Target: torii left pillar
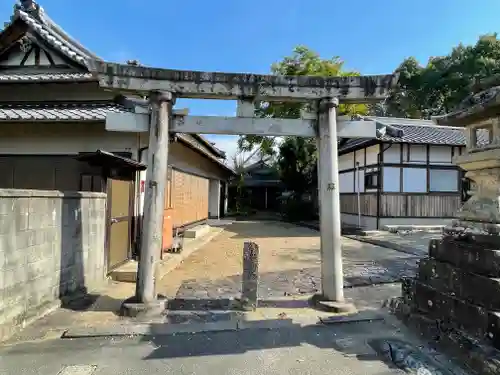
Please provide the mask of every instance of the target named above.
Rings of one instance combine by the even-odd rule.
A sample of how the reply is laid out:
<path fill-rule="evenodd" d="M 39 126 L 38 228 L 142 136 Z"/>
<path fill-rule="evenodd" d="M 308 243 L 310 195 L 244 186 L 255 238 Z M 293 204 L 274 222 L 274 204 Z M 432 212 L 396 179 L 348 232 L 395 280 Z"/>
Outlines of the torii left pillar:
<path fill-rule="evenodd" d="M 319 151 L 318 166 L 318 178 L 320 205 L 321 257 L 321 293 L 313 297 L 313 300 L 320 308 L 335 312 L 350 312 L 355 311 L 354 305 L 345 302 L 343 290 L 342 243 L 341 230 L 338 161 L 337 132 L 337 109 L 339 102 L 337 98 L 329 98 L 320 101 L 318 107 L 318 147 Z"/>
<path fill-rule="evenodd" d="M 138 277 L 136 285 L 136 301 L 147 305 L 155 302 L 157 298 L 155 285 L 156 265 L 162 250 L 163 230 L 163 222 L 168 162 L 169 131 L 174 99 L 170 92 L 152 92 L 150 96 L 150 119 L 148 161 L 148 166 L 146 176 L 146 185 L 144 203 L 144 215 L 138 269 Z"/>

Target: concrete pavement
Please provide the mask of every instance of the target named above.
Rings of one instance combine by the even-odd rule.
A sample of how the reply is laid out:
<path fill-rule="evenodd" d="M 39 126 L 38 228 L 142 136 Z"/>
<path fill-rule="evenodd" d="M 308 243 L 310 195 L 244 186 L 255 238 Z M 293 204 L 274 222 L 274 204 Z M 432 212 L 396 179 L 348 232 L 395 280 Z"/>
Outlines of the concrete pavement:
<path fill-rule="evenodd" d="M 303 314 L 306 309 L 292 307 L 320 290 L 320 253 L 318 232 L 283 222 L 261 221 L 238 221 L 227 225 L 222 233 L 188 257 L 180 266 L 163 277 L 158 283 L 158 291 L 170 299 L 169 310 L 155 321 L 173 323 L 194 323 L 219 321 L 234 316 L 234 312 L 223 311 L 219 314 L 206 310 L 213 310 L 214 306 L 240 296 L 243 242 L 250 239 L 260 245 L 260 270 L 259 297 L 262 302 L 257 314 L 273 319 L 283 313 L 289 316 L 298 313 Z M 419 257 L 345 238 L 343 248 L 346 295 L 361 309 L 375 309 L 380 307 L 384 299 L 400 295 L 399 280 L 404 276 L 410 276 L 414 274 Z M 134 284 L 113 282 L 105 288 L 89 296 L 89 303 L 69 305 L 42 319 L 26 329 L 10 341 L 44 340 L 61 336 L 65 331 L 112 332 L 117 325 L 136 324 L 137 322 L 119 317 L 117 313 L 122 301 L 134 294 Z M 385 285 L 385 288 L 373 288 L 373 285 Z M 318 317 L 318 312 L 312 311 L 313 316 Z M 220 310 L 228 310 L 223 306 Z"/>
<path fill-rule="evenodd" d="M 209 375 L 242 374 L 299 374 L 322 375 L 326 373 L 361 375 L 375 375 L 404 374 L 400 367 L 415 366 L 414 373 L 440 375 L 464 374 L 446 359 L 427 349 L 419 340 L 391 321 L 376 321 L 326 325 L 308 324 L 304 325 L 294 324 L 274 329 L 250 329 L 242 331 L 217 332 L 139 337 L 132 337 L 62 340 L 50 340 L 34 344 L 23 344 L 0 349 L 0 373 L 7 375 L 59 375 L 172 374 L 205 374 Z M 398 351 L 398 356 L 392 357 L 382 350 L 378 351 L 387 340 L 396 348 L 399 341 L 411 347 L 410 351 Z"/>
<path fill-rule="evenodd" d="M 25 330 L 23 334 L 0 348 L 0 374 L 82 375 L 174 373 L 179 374 L 322 374 L 326 373 L 380 375 L 402 373 L 400 368 L 407 365 L 420 366 L 420 373 L 440 375 L 461 374 L 446 358 L 439 356 L 381 308 L 383 301 L 400 293 L 400 277 L 413 275 L 419 256 L 400 252 L 348 239 L 343 243 L 346 298 L 354 302 L 360 310 L 369 312 L 364 319 L 332 324 L 318 324 L 320 319 L 326 319 L 332 315 L 313 310 L 306 303 L 308 297 L 320 288 L 320 257 L 318 232 L 281 222 L 239 222 L 227 225 L 223 233 L 184 260 L 180 267 L 166 275 L 158 284 L 159 291 L 180 305 L 155 320 L 140 322 L 119 317 L 114 313 L 121 300 L 133 293 L 133 284 L 111 284 L 90 310 L 77 306 L 56 312 Z M 217 315 L 209 305 L 240 295 L 242 248 L 245 240 L 256 241 L 260 247 L 260 307 L 254 312 L 238 313 L 234 322 L 235 311 L 220 311 L 227 319 L 217 317 L 209 323 L 211 317 Z M 76 339 L 59 339 L 60 335 L 66 330 L 83 333 Z M 181 303 L 188 300 L 196 301 L 200 310 L 194 311 Z M 113 327 L 122 331 L 119 337 L 110 337 Z M 93 330 L 99 337 L 88 337 Z M 123 326 L 130 330 L 126 335 Z"/>

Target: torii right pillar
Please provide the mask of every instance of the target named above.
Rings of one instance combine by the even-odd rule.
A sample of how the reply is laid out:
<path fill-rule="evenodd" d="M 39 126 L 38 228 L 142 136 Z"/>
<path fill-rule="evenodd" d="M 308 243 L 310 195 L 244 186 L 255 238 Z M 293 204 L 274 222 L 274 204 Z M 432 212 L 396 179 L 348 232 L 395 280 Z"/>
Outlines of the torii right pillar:
<path fill-rule="evenodd" d="M 403 284 L 403 297 L 392 306 L 405 321 L 439 343 L 443 350 L 454 356 L 478 373 L 487 375 L 500 374 L 500 188 L 500 88 L 498 80 L 473 87 L 473 94 L 454 112 L 433 119 L 438 125 L 463 126 L 466 137 L 466 152 L 454 158 L 454 162 L 466 172 L 466 176 L 472 180 L 473 189 L 471 198 L 463 204 L 451 226 L 445 228 L 442 238 L 430 241 L 428 258 L 421 260 L 416 279 L 405 280 Z"/>
<path fill-rule="evenodd" d="M 318 178 L 320 205 L 321 271 L 321 293 L 312 297 L 314 302 L 320 309 L 341 313 L 355 312 L 355 306 L 346 302 L 344 298 L 343 287 L 342 246 L 339 188 L 337 133 L 337 109 L 339 102 L 337 98 L 322 99 L 318 104 L 318 148 L 319 152 L 318 165 Z"/>

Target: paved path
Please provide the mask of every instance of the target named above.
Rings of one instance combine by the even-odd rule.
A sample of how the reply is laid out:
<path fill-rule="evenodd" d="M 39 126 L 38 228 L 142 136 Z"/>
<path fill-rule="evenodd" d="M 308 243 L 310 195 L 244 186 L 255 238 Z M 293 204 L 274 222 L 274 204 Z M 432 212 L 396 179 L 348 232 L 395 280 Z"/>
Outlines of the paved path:
<path fill-rule="evenodd" d="M 429 241 L 432 239 L 441 238 L 442 235 L 440 231 L 435 231 L 431 232 L 414 230 L 416 231 L 402 231 L 395 233 L 384 231 L 373 232 L 362 236 L 348 236 L 351 238 L 377 245 L 416 255 L 422 257 L 427 256 L 428 252 Z"/>
<path fill-rule="evenodd" d="M 312 294 L 320 290 L 320 241 L 318 231 L 281 222 L 265 221 L 238 221 L 226 227 L 224 232 L 190 257 L 178 268 L 159 281 L 159 293 L 171 298 L 190 299 L 194 298 L 205 299 L 230 298 L 239 296 L 241 285 L 242 255 L 243 242 L 250 240 L 256 242 L 260 249 L 260 258 L 259 271 L 260 277 L 259 298 L 270 299 L 277 297 Z M 404 253 L 345 238 L 343 244 L 345 287 L 351 287 L 399 281 L 403 276 L 413 276 L 419 256 Z"/>
<path fill-rule="evenodd" d="M 5 347 L 0 346 L 0 374 L 52 375 L 167 374 L 303 374 L 318 375 L 326 373 L 361 375 L 405 374 L 374 349 L 373 343 L 388 340 L 405 340 L 419 357 L 426 346 L 380 308 L 380 301 L 400 293 L 400 285 L 392 282 L 414 274 L 418 256 L 344 238 L 344 267 L 346 279 L 346 298 L 354 300 L 359 309 L 376 309 L 375 313 L 384 315 L 384 320 L 326 325 L 315 324 L 319 313 L 301 305 L 264 307 L 247 317 L 247 324 L 280 322 L 289 323 L 264 329 L 250 328 L 238 331 L 185 333 L 172 335 L 111 337 L 66 339 L 51 339 L 45 334 L 42 341 L 29 343 L 14 342 Z M 239 296 L 243 241 L 250 240 L 260 244 L 260 298 L 265 299 L 302 301 L 320 288 L 320 256 L 318 231 L 279 222 L 235 222 L 211 242 L 187 258 L 179 268 L 165 276 L 159 283 L 159 292 L 180 299 L 220 299 Z M 451 363 L 432 352 L 429 358 L 437 360 L 443 375 L 460 374 L 450 370 Z M 86 312 L 73 312 L 72 316 L 60 312 L 48 320 L 74 319 L 80 315 L 88 315 L 87 322 L 99 316 Z M 420 360 L 405 360 L 408 351 L 398 356 L 400 362 L 418 364 Z M 163 325 L 165 321 L 151 323 Z"/>
<path fill-rule="evenodd" d="M 158 292 L 173 300 L 165 317 L 165 321 L 171 323 L 184 323 L 230 319 L 231 314 L 209 312 L 200 315 L 195 312 L 219 304 L 222 310 L 227 308 L 225 304 L 228 298 L 240 297 L 243 241 L 252 240 L 260 245 L 260 273 L 259 296 L 265 320 L 270 316 L 302 314 L 308 297 L 320 289 L 320 265 L 319 232 L 281 222 L 262 221 L 238 222 L 225 226 L 225 230 L 209 243 L 189 256 L 177 269 L 167 274 L 158 284 Z M 378 309 L 385 299 L 400 295 L 401 286 L 397 283 L 402 276 L 413 276 L 419 256 L 400 252 L 349 239 L 343 239 L 346 297 L 352 300 L 359 309 Z M 60 336 L 64 331 L 86 327 L 106 327 L 125 322 L 114 312 L 119 309 L 122 301 L 134 294 L 134 283 L 112 283 L 93 297 L 100 297 L 90 308 L 78 305 L 59 310 L 41 319 L 14 337 L 12 341 L 40 340 Z M 195 310 L 190 314 L 172 310 Z M 382 284 L 383 288 L 373 288 L 372 284 Z"/>
<path fill-rule="evenodd" d="M 436 367 L 440 369 L 442 375 L 462 375 L 444 357 L 430 354 L 423 344 L 403 328 L 384 321 L 360 323 L 329 325 L 293 325 L 278 329 L 252 329 L 234 332 L 218 332 L 135 338 L 134 337 L 63 340 L 53 340 L 31 344 L 22 344 L 12 347 L 0 348 L 0 374 L 11 375 L 55 375 L 180 374 L 206 375 L 301 374 L 315 375 L 332 374 L 359 375 L 406 374 L 374 349 L 381 340 L 403 340 L 411 345 L 415 353 L 397 352 L 398 362 L 418 365 L 420 374 L 437 374 Z M 422 362 L 422 352 L 427 359 Z"/>

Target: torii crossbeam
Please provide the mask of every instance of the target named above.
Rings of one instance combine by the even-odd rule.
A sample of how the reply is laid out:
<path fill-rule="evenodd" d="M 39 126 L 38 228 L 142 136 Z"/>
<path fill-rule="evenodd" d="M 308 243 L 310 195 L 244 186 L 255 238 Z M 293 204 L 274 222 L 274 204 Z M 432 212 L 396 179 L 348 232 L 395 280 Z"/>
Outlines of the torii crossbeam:
<path fill-rule="evenodd" d="M 339 187 L 337 155 L 337 140 L 338 134 L 344 137 L 375 137 L 375 122 L 363 122 L 366 133 L 357 121 L 337 123 L 336 109 L 340 103 L 373 103 L 385 99 L 389 90 L 397 83 L 397 75 L 385 75 L 342 77 L 284 76 L 172 70 L 94 61 L 90 69 L 98 79 L 101 87 L 123 93 L 137 93 L 149 97 L 150 109 L 149 122 L 150 146 L 147 175 L 143 233 L 139 266 L 137 296 L 140 301 L 147 304 L 155 301 L 154 269 L 156 260 L 161 250 L 161 239 L 168 151 L 168 131 L 178 131 L 186 133 L 220 133 L 243 134 L 316 136 L 318 140 L 319 160 L 320 219 L 322 268 L 322 292 L 318 299 L 335 311 L 345 311 L 351 308 L 344 302 L 341 242 Z M 175 98 L 230 99 L 239 101 L 238 116 L 233 118 L 174 116 L 172 108 Z M 302 119 L 291 120 L 288 129 L 286 119 L 261 119 L 253 117 L 253 105 L 254 101 L 303 102 L 314 104 L 315 112 L 304 114 Z M 134 117 L 109 118 L 109 128 L 117 131 L 117 121 L 134 119 L 141 131 L 147 131 L 143 112 Z"/>

